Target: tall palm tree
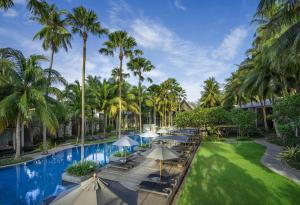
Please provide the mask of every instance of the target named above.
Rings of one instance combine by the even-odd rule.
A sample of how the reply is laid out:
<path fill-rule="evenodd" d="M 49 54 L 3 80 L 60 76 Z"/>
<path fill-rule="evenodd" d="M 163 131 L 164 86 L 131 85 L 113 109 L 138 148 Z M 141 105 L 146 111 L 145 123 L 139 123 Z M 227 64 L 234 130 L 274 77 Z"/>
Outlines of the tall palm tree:
<path fill-rule="evenodd" d="M 139 112 L 139 125 L 140 133 L 142 133 L 142 91 L 142 83 L 145 79 L 143 73 L 148 72 L 149 72 L 154 69 L 154 67 L 149 60 L 146 59 L 141 57 L 137 57 L 132 59 L 128 62 L 127 67 L 133 72 L 134 76 L 137 76 L 138 80 L 138 94 Z M 152 80 L 151 78 L 147 78 L 148 82 L 152 82 Z"/>
<path fill-rule="evenodd" d="M 1 65 L 4 60 L 6 66 L 1 67 L 0 84 L 0 90 L 6 89 L 7 95 L 0 101 L 0 126 L 3 131 L 9 124 L 15 124 L 16 128 L 16 152 L 15 159 L 20 158 L 20 144 L 21 126 L 24 121 L 30 121 L 33 115 L 37 116 L 41 123 L 46 125 L 50 132 L 54 133 L 58 126 L 58 121 L 51 107 L 47 108 L 46 99 L 44 94 L 47 86 L 47 78 L 44 71 L 40 66 L 40 62 L 46 60 L 45 56 L 37 55 L 32 55 L 26 59 L 20 51 L 9 48 L 0 49 L 0 57 Z M 51 91 L 58 91 L 54 88 L 48 90 Z"/>
<path fill-rule="evenodd" d="M 109 56 L 107 55 L 114 56 L 117 52 L 119 59 L 119 72 L 121 73 L 119 81 L 119 108 L 118 119 L 119 117 L 118 123 L 119 121 L 118 128 L 118 136 L 120 139 L 121 135 L 121 129 L 122 109 L 122 99 L 121 101 L 122 95 L 122 85 L 123 61 L 124 57 L 128 57 L 132 56 L 132 49 L 137 45 L 135 39 L 127 34 L 127 32 L 123 31 L 117 31 L 113 32 L 108 35 L 109 40 L 103 43 L 104 47 L 99 50 L 100 53 Z"/>
<path fill-rule="evenodd" d="M 200 105 L 204 107 L 214 107 L 220 105 L 221 95 L 221 93 L 219 85 L 215 79 L 214 77 L 211 77 L 204 81 L 203 91 L 201 92 Z"/>
<path fill-rule="evenodd" d="M 42 29 L 37 32 L 34 37 L 34 40 L 38 39 L 43 41 L 42 46 L 44 50 L 51 50 L 49 70 L 50 70 L 48 77 L 48 87 L 50 86 L 50 75 L 52 70 L 54 58 L 54 54 L 58 52 L 61 47 L 66 51 L 68 50 L 68 47 L 71 47 L 70 39 L 71 41 L 71 35 L 66 28 L 67 24 L 66 19 L 62 19 L 62 15 L 66 14 L 65 10 L 60 10 L 53 4 L 49 5 L 44 1 L 43 6 L 44 12 L 36 12 L 35 16 L 30 19 L 34 20 L 43 26 Z M 47 126 L 43 125 L 43 151 L 46 155 L 47 151 L 47 142 L 46 140 L 47 136 L 46 127 Z M 46 91 L 46 96 L 48 96 L 48 89 Z"/>
<path fill-rule="evenodd" d="M 84 160 L 84 145 L 85 125 L 85 97 L 84 99 L 85 93 L 85 77 L 86 55 L 86 48 L 88 36 L 89 33 L 98 36 L 109 33 L 106 29 L 102 28 L 100 23 L 95 12 L 91 10 L 87 10 L 87 9 L 81 6 L 80 7 L 74 8 L 72 13 L 68 14 L 67 19 L 70 24 L 72 28 L 72 32 L 74 33 L 78 33 L 83 40 L 83 51 L 82 74 L 82 110 L 81 143 L 81 162 L 85 161 Z"/>

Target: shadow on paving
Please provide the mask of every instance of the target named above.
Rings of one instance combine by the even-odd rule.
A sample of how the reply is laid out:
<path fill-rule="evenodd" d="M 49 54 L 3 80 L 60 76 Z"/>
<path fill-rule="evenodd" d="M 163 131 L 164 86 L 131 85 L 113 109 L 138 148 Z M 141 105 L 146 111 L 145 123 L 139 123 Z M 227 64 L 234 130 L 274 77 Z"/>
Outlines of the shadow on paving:
<path fill-rule="evenodd" d="M 108 180 L 103 180 L 108 183 L 109 183 L 109 189 L 112 191 L 117 195 L 125 202 L 129 205 L 137 205 L 137 192 L 130 190 L 124 187 L 124 186 L 117 182 Z"/>
<path fill-rule="evenodd" d="M 187 179 L 181 196 L 178 204 L 183 205 L 211 205 L 209 204 L 220 205 L 226 204 L 231 205 L 243 205 L 288 204 L 299 204 L 295 196 L 298 196 L 300 192 L 295 187 L 284 183 L 279 186 L 276 183 L 275 193 L 272 186 L 266 186 L 263 180 L 255 178 L 249 174 L 247 170 L 229 161 L 226 157 L 221 156 L 229 150 L 227 146 L 221 148 L 222 144 L 216 145 L 205 145 L 200 148 L 200 156 L 199 151 L 193 162 L 190 173 Z M 244 153 L 250 149 L 246 149 L 243 145 L 239 145 L 230 151 L 243 155 L 239 158 L 247 157 L 248 153 Z M 253 157 L 250 161 L 257 166 L 262 166 L 260 163 L 258 158 Z M 263 153 L 263 149 L 259 151 Z"/>

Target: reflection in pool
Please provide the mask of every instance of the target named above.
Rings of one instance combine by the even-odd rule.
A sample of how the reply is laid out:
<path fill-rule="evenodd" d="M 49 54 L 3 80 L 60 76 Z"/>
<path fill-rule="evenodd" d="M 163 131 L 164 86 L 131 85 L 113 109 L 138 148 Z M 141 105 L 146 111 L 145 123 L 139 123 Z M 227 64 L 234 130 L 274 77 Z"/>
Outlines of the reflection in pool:
<path fill-rule="evenodd" d="M 49 156 L 30 162 L 19 165 L 6 168 L 0 168 L 0 205 L 35 205 L 40 203 L 47 198 L 56 195 L 67 188 L 67 187 L 62 186 L 61 179 L 61 175 L 70 164 L 80 161 L 80 147 L 76 147 L 61 151 Z M 95 161 L 101 165 L 106 165 L 109 161 L 109 156 L 115 152 L 120 151 L 118 147 L 112 145 L 112 143 L 107 143 L 105 144 L 91 145 L 85 147 L 85 157 L 86 159 Z M 139 136 L 130 136 L 136 141 L 140 142 Z M 131 147 L 128 151 L 132 151 Z"/>

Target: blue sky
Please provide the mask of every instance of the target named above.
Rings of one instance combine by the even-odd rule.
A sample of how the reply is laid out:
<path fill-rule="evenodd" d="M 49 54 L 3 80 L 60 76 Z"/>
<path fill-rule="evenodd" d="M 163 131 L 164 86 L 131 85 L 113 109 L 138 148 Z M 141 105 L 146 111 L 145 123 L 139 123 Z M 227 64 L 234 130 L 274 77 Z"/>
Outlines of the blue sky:
<path fill-rule="evenodd" d="M 121 29 L 129 32 L 137 41 L 139 48 L 145 51 L 145 56 L 152 61 L 156 69 L 147 74 L 156 84 L 170 77 L 176 78 L 187 92 L 188 100 L 195 101 L 200 97 L 201 86 L 204 80 L 212 75 L 223 85 L 225 79 L 229 77 L 231 72 L 237 69 L 235 65 L 241 62 L 245 55 L 245 51 L 250 47 L 255 28 L 250 23 L 258 3 L 258 0 L 144 0 L 48 0 L 48 2 L 57 4 L 59 8 L 70 10 L 75 7 L 81 5 L 93 10 L 97 13 L 102 25 L 112 31 Z M 49 52 L 42 51 L 41 42 L 32 40 L 33 35 L 39 30 L 39 25 L 29 20 L 30 15 L 25 6 L 26 0 L 15 0 L 17 6 L 5 12 L 0 11 L 0 47 L 11 47 L 21 49 L 26 55 L 33 54 L 44 54 L 48 56 Z M 54 66 L 70 82 L 81 78 L 82 40 L 75 34 L 72 41 L 72 49 L 67 53 L 61 50 L 55 57 Z M 98 51 L 106 37 L 98 38 L 90 36 L 88 42 L 87 74 L 98 75 L 104 78 L 109 77 L 112 69 L 118 65 L 117 59 L 110 57 L 101 56 Z M 129 80 L 132 84 L 137 82 L 133 76 Z"/>

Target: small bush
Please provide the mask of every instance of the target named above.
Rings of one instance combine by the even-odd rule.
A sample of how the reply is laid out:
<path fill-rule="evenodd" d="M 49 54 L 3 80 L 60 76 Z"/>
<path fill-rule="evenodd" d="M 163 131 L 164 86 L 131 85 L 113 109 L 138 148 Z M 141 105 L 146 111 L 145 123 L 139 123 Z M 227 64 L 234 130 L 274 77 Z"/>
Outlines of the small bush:
<path fill-rule="evenodd" d="M 113 154 L 115 155 L 113 156 L 118 157 L 125 157 L 125 152 L 127 157 L 129 154 L 130 156 L 130 152 L 125 151 L 127 152 L 120 151 Z"/>
<path fill-rule="evenodd" d="M 297 159 L 297 156 L 300 156 L 298 155 L 300 152 L 300 146 L 297 146 L 293 147 L 286 147 L 288 148 L 281 153 L 280 154 L 281 158 L 288 160 L 293 160 L 295 161 L 300 160 L 300 159 Z"/>
<path fill-rule="evenodd" d="M 150 148 L 152 146 L 149 144 L 142 144 L 140 145 L 139 146 L 139 147 L 144 148 Z"/>
<path fill-rule="evenodd" d="M 79 162 L 71 165 L 67 168 L 67 173 L 74 176 L 84 176 L 90 174 L 96 170 L 97 168 L 97 163 L 93 161 L 85 161 L 82 163 Z"/>

